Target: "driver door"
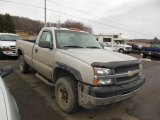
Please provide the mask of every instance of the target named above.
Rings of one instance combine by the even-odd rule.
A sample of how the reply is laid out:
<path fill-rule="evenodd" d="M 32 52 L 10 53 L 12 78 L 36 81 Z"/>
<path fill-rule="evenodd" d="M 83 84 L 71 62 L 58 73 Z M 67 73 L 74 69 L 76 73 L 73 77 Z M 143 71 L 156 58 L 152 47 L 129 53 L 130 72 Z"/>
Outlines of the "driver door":
<path fill-rule="evenodd" d="M 44 30 L 46 31 L 42 31 L 42 33 L 38 43 L 36 44 L 35 45 L 33 49 L 33 65 L 36 70 L 49 79 L 53 78 L 52 77 L 52 63 L 54 56 L 53 40 L 52 32 L 49 30 Z M 41 41 L 46 41 L 50 42 L 50 48 L 46 48 L 40 47 L 40 46 L 39 42 Z"/>

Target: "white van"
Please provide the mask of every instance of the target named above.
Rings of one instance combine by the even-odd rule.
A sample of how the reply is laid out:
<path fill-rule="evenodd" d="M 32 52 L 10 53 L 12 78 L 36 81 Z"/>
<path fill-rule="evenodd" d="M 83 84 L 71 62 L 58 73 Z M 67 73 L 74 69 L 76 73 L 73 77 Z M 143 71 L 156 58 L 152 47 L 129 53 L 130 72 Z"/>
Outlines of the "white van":
<path fill-rule="evenodd" d="M 95 35 L 95 36 L 97 40 L 97 41 L 101 42 L 105 42 L 109 44 L 109 46 L 110 44 L 112 48 L 116 49 L 116 51 L 123 53 L 130 53 L 132 50 L 132 46 L 126 44 L 127 41 L 129 40 L 128 37 L 120 34 L 109 34 L 105 35 L 99 34 L 101 35 Z"/>

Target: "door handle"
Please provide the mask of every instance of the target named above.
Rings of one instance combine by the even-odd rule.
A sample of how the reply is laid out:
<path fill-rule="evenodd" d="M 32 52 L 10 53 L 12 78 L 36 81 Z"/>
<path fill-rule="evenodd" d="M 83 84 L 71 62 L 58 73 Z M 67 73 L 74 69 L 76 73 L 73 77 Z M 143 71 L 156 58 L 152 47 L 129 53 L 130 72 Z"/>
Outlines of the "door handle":
<path fill-rule="evenodd" d="M 38 53 L 38 49 L 35 49 L 35 53 Z"/>

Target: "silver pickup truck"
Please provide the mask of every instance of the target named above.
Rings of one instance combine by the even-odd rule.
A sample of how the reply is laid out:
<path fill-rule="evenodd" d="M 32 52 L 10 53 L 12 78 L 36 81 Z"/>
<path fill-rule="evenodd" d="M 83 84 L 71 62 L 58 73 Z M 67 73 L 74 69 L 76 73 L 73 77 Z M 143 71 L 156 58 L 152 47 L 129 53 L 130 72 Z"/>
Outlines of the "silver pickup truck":
<path fill-rule="evenodd" d="M 37 75 L 41 80 L 47 84 L 55 87 L 55 97 L 58 105 L 64 112 L 68 113 L 75 112 L 79 106 L 89 109 L 95 108 L 127 99 L 135 95 L 140 89 L 145 82 L 145 78 L 142 74 L 142 66 L 140 61 L 133 57 L 119 53 L 114 52 L 103 49 L 102 47 L 91 34 L 75 29 L 56 28 L 50 27 L 44 27 L 40 32 L 35 42 L 31 41 L 18 40 L 16 43 L 16 47 L 20 62 L 19 66 L 22 73 L 27 73 L 29 70 L 29 65 L 37 71 Z"/>

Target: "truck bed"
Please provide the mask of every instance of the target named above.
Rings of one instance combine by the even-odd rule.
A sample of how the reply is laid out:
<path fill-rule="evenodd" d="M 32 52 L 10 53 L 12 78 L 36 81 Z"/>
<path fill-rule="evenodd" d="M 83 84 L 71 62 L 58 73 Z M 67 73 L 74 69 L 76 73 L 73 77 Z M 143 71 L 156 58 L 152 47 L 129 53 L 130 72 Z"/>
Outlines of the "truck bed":
<path fill-rule="evenodd" d="M 16 41 L 16 45 L 17 51 L 19 49 L 23 50 L 23 53 L 27 63 L 31 65 L 32 65 L 32 55 L 33 47 L 35 43 L 35 41 L 27 40 L 18 40 Z"/>
<path fill-rule="evenodd" d="M 35 40 L 24 39 L 20 39 L 23 41 L 35 43 L 37 41 Z"/>

